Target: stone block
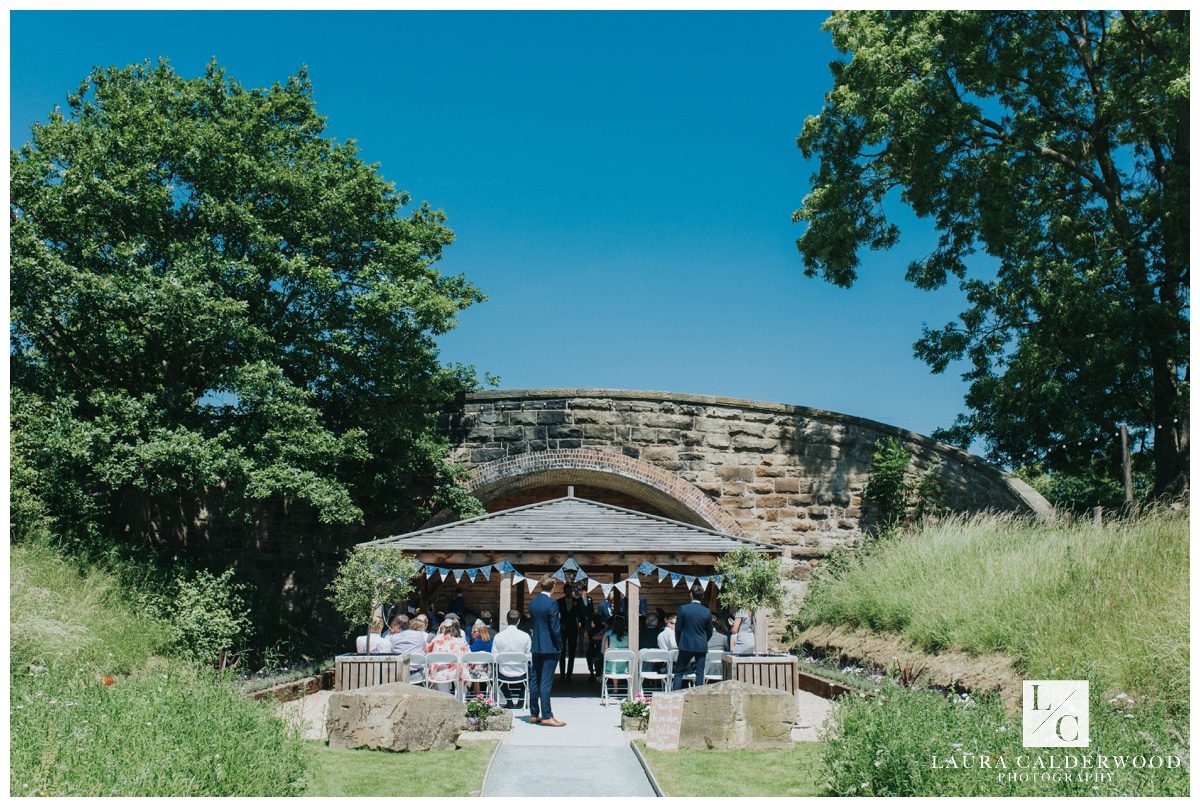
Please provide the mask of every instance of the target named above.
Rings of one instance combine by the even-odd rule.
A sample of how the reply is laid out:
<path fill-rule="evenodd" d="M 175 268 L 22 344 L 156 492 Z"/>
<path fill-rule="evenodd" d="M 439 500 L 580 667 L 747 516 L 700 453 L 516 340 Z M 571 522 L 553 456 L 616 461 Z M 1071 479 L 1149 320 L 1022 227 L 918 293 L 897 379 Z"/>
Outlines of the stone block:
<path fill-rule="evenodd" d="M 784 691 L 738 681 L 730 680 L 654 697 L 647 732 L 647 746 L 659 750 L 676 750 L 682 748 L 720 750 L 792 748 L 791 731 L 796 715 L 795 696 Z"/>
<path fill-rule="evenodd" d="M 678 453 L 677 449 L 667 446 L 653 446 L 647 448 L 642 451 L 641 458 L 648 461 L 657 463 L 670 462 L 678 461 Z"/>
<path fill-rule="evenodd" d="M 541 411 L 536 414 L 536 422 L 541 425 L 547 425 L 562 424 L 567 421 L 566 412 L 560 411 L 549 410 L 547 411 Z"/>
<path fill-rule="evenodd" d="M 756 497 L 756 506 L 759 508 L 777 508 L 784 507 L 787 503 L 786 497 L 777 495 L 764 495 Z"/>
<path fill-rule="evenodd" d="M 393 683 L 384 685 L 331 694 L 327 710 L 326 723 L 330 748 L 402 751 L 451 750 L 466 725 L 464 706 L 453 695 L 406 683 Z"/>
<path fill-rule="evenodd" d="M 693 418 L 685 415 L 667 414 L 656 413 L 643 416 L 642 421 L 642 425 L 649 427 L 682 430 L 693 428 Z"/>
<path fill-rule="evenodd" d="M 727 481 L 751 482 L 754 478 L 754 470 L 749 467 L 723 466 L 716 468 L 716 475 L 720 478 Z"/>
<path fill-rule="evenodd" d="M 776 441 L 768 438 L 756 437 L 749 435 L 735 433 L 732 437 L 732 445 L 734 449 L 761 452 L 770 452 L 775 450 L 776 445 Z"/>
<path fill-rule="evenodd" d="M 778 493 L 785 493 L 798 494 L 800 491 L 800 480 L 795 478 L 776 478 L 774 481 L 774 490 Z"/>

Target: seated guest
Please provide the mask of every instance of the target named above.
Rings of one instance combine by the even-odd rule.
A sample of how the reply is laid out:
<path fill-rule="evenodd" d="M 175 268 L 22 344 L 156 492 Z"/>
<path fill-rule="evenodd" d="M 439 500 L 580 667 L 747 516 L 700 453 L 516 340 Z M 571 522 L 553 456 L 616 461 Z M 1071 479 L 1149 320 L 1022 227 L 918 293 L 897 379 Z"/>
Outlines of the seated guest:
<path fill-rule="evenodd" d="M 729 652 L 729 642 L 727 634 L 724 632 L 723 619 L 719 616 L 714 614 L 712 619 L 713 623 L 713 632 L 708 641 L 708 650 L 709 654 L 723 654 Z"/>
<path fill-rule="evenodd" d="M 586 626 L 587 641 L 586 658 L 588 666 L 590 683 L 596 683 L 601 672 L 602 654 L 602 643 L 607 630 L 607 625 L 599 611 L 593 611 Z"/>
<path fill-rule="evenodd" d="M 644 629 L 639 632 L 639 647 L 644 649 L 656 647 L 661 628 L 659 626 L 659 621 L 656 614 L 651 614 L 646 617 L 646 625 Z"/>
<path fill-rule="evenodd" d="M 473 626 L 472 631 L 472 640 L 469 646 L 470 652 L 493 652 L 493 641 L 490 630 L 482 620 L 477 620 Z M 473 679 L 485 678 L 490 675 L 489 665 L 476 663 L 469 665 L 470 676 L 473 680 L 471 682 L 471 689 L 473 694 L 478 694 L 486 682 Z"/>
<path fill-rule="evenodd" d="M 507 615 L 508 625 L 496 634 L 492 642 L 492 650 L 497 656 L 502 653 L 522 653 L 528 657 L 531 653 L 532 644 L 531 635 L 520 629 L 521 613 L 516 610 L 510 610 Z M 512 701 L 511 688 L 505 688 L 505 682 L 528 680 L 528 663 L 507 662 L 498 666 L 497 670 L 500 683 L 500 690 L 507 707 Z"/>
<path fill-rule="evenodd" d="M 602 650 L 602 654 L 607 653 L 609 649 L 629 649 L 629 640 L 625 617 L 617 616 L 612 619 L 610 630 L 605 633 Z M 628 672 L 628 662 L 610 662 L 606 663 L 605 673 L 624 674 Z"/>
<path fill-rule="evenodd" d="M 657 645 L 659 649 L 669 651 L 677 650 L 678 648 L 674 631 L 676 619 L 675 615 L 669 615 L 664 628 L 659 634 L 657 638 Z"/>
<path fill-rule="evenodd" d="M 425 624 L 424 617 L 419 616 L 410 620 L 402 616 L 392 621 L 394 625 L 393 631 L 388 637 L 391 644 L 391 652 L 395 654 L 415 653 L 424 654 L 429 638 L 424 630 Z M 414 665 L 410 668 L 413 673 L 419 670 L 419 665 Z"/>
<path fill-rule="evenodd" d="M 377 615 L 372 617 L 369 635 L 356 637 L 356 652 L 362 654 L 368 653 L 368 646 L 370 653 L 392 653 L 390 643 L 381 635 L 384 625 L 382 617 Z"/>
<path fill-rule="evenodd" d="M 469 650 L 468 646 L 462 635 L 462 630 L 456 619 L 451 619 L 448 614 L 439 627 L 438 632 L 426 646 L 426 653 L 452 653 L 460 656 Z M 455 687 L 462 687 L 460 663 L 437 663 L 426 665 L 426 679 L 434 684 L 439 691 L 450 692 L 452 683 Z"/>

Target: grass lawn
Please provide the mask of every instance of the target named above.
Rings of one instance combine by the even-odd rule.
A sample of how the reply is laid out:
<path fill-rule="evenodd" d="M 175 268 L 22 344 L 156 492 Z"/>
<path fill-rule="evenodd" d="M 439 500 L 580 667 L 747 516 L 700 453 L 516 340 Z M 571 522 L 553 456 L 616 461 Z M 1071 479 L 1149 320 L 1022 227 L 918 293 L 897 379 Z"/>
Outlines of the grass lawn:
<path fill-rule="evenodd" d="M 497 742 L 470 743 L 457 750 L 395 753 L 384 751 L 346 750 L 331 750 L 322 742 L 306 743 L 311 754 L 309 786 L 305 792 L 306 796 L 408 796 L 463 797 L 481 789 L 487 767 Z"/>
<path fill-rule="evenodd" d="M 714 751 L 685 749 L 675 752 L 666 752 L 647 749 L 643 741 L 637 741 L 639 749 L 649 764 L 665 796 L 718 796 L 741 797 L 766 796 L 815 796 L 823 793 L 817 782 L 821 765 L 822 743 L 798 743 L 791 750 L 762 750 Z"/>

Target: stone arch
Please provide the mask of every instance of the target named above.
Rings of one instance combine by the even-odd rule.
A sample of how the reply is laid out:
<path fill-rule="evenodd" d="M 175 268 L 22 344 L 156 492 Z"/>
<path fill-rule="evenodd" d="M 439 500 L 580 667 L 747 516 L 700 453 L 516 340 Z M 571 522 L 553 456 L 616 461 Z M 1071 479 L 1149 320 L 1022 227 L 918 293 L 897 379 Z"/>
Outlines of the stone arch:
<path fill-rule="evenodd" d="M 472 472 L 465 485 L 467 491 L 485 503 L 523 489 L 559 485 L 565 490 L 567 485 L 588 485 L 626 494 L 649 504 L 669 518 L 743 537 L 744 533 L 732 516 L 708 497 L 703 491 L 676 475 L 646 461 L 618 453 L 587 448 L 572 449 L 551 449 L 512 456 L 478 465 Z"/>

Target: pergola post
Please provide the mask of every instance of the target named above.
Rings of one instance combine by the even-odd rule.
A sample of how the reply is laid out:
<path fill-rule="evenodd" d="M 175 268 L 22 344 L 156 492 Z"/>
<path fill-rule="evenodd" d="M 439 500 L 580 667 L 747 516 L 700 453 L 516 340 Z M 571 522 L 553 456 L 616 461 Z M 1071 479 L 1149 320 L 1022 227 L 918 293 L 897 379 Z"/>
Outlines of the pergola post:
<path fill-rule="evenodd" d="M 507 620 L 508 613 L 511 609 L 513 576 L 513 572 L 504 572 L 501 576 L 499 591 L 499 617 L 498 621 L 499 629 L 503 630 L 508 625 Z"/>
<path fill-rule="evenodd" d="M 755 640 L 755 649 L 756 653 L 763 653 L 767 652 L 768 620 L 772 613 L 771 609 L 765 607 L 756 610 L 753 615 L 753 621 Z"/>
<path fill-rule="evenodd" d="M 640 582 L 635 573 L 640 563 L 630 563 L 628 567 L 629 580 L 626 589 L 627 623 L 629 634 L 629 648 L 633 654 L 634 659 L 630 666 L 630 698 L 632 699 L 633 693 L 640 690 L 640 664 L 638 660 L 639 646 Z"/>

